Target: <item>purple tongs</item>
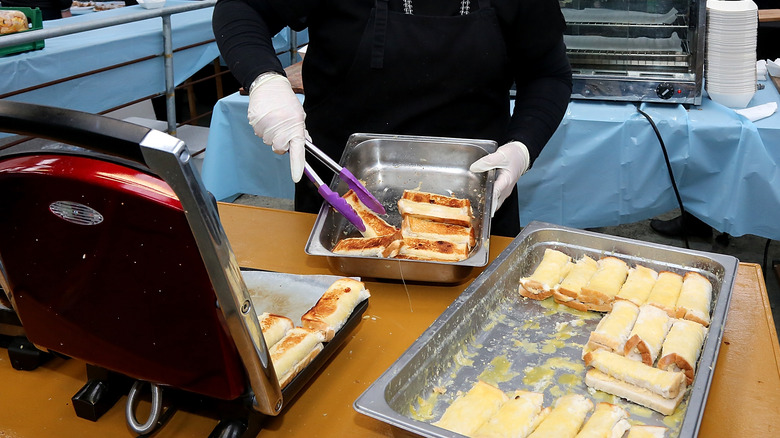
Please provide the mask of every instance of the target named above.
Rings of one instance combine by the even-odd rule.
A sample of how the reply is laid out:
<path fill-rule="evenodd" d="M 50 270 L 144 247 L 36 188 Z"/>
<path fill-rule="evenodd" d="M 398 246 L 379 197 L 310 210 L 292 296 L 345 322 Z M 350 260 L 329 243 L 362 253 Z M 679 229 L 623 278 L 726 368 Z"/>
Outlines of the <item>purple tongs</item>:
<path fill-rule="evenodd" d="M 306 150 L 311 153 L 320 161 L 333 171 L 338 174 L 339 178 L 347 184 L 349 188 L 353 190 L 362 203 L 367 207 L 378 214 L 385 214 L 386 212 L 381 203 L 368 191 L 364 185 L 359 182 L 349 170 L 339 165 L 313 144 L 306 140 Z M 317 186 L 318 192 L 331 206 L 339 212 L 361 231 L 365 231 L 365 226 L 362 220 L 351 206 L 340 196 L 336 192 L 332 191 L 314 171 L 306 161 L 305 163 L 304 172 L 311 181 Z"/>

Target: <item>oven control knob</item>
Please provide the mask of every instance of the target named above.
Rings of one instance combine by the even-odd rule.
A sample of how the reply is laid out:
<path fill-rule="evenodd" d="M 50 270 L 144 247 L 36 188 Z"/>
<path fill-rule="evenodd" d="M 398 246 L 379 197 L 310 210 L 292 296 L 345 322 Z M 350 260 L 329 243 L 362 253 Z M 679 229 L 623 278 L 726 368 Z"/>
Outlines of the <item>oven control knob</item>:
<path fill-rule="evenodd" d="M 675 89 L 673 85 L 669 83 L 661 83 L 656 87 L 656 92 L 659 98 L 664 99 L 664 100 L 669 99 L 674 96 Z"/>

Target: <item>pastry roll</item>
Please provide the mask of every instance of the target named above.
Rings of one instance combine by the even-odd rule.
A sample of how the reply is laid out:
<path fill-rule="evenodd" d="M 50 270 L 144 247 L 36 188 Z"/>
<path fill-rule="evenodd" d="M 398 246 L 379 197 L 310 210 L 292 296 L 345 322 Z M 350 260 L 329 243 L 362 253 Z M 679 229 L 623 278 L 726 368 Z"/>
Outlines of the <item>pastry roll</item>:
<path fill-rule="evenodd" d="M 587 415 L 593 408 L 593 403 L 585 397 L 579 394 L 570 394 L 558 398 L 555 403 L 552 410 L 529 436 L 529 438 L 574 438 L 580 429 Z"/>
<path fill-rule="evenodd" d="M 676 304 L 677 312 L 677 317 L 697 322 L 707 327 L 710 322 L 710 309 L 712 294 L 712 286 L 709 280 L 705 277 L 695 272 L 688 272 L 683 278 L 682 288 Z"/>
<path fill-rule="evenodd" d="M 530 277 L 525 277 L 520 279 L 519 293 L 523 296 L 534 299 L 541 300 L 545 299 L 551 296 L 554 289 L 568 273 L 572 266 L 571 257 L 559 251 L 552 249 L 546 248 L 542 260 L 536 268 Z"/>
<path fill-rule="evenodd" d="M 630 301 L 636 305 L 640 306 L 645 303 L 656 281 L 658 274 L 655 270 L 639 265 L 630 269 L 626 280 L 622 286 L 616 298 Z"/>
<path fill-rule="evenodd" d="M 478 381 L 466 394 L 456 398 L 453 402 L 445 411 L 440 420 L 432 424 L 436 426 L 471 437 L 481 426 L 498 412 L 502 405 L 508 401 L 508 396 L 498 388 L 482 381 Z"/>
<path fill-rule="evenodd" d="M 624 355 L 631 359 L 640 361 L 648 365 L 652 366 L 655 362 L 662 347 L 665 338 L 673 322 L 666 312 L 659 308 L 651 305 L 644 305 L 639 308 L 639 314 L 627 341 L 624 348 Z"/>
<path fill-rule="evenodd" d="M 598 265 L 596 261 L 586 255 L 577 260 L 554 293 L 555 301 L 581 311 L 588 311 L 587 307 L 579 300 L 582 287 L 586 285 L 597 269 Z"/>
<path fill-rule="evenodd" d="M 389 224 L 362 203 L 355 192 L 351 189 L 343 195 L 343 199 L 353 208 L 355 212 L 361 219 L 366 227 L 365 231 L 361 231 L 362 236 L 368 238 L 389 235 L 393 235 L 401 230 Z"/>
<path fill-rule="evenodd" d="M 586 286 L 582 288 L 581 301 L 585 302 L 590 310 L 601 311 L 609 311 L 613 302 L 615 297 L 619 292 L 628 275 L 628 265 L 623 261 L 617 258 L 609 256 L 602 258 L 598 261 L 598 268 Z"/>
<path fill-rule="evenodd" d="M 633 425 L 631 428 L 626 438 L 665 438 L 666 434 L 667 428 L 660 426 Z"/>
<path fill-rule="evenodd" d="M 650 295 L 648 296 L 647 303 L 663 309 L 671 317 L 676 317 L 676 304 L 682 288 L 683 280 L 682 276 L 673 272 L 663 271 L 659 274 L 656 282 L 651 291 Z"/>
<path fill-rule="evenodd" d="M 286 335 L 291 330 L 294 328 L 294 322 L 289 318 L 284 316 L 263 312 L 258 318 L 261 329 L 266 345 L 269 349 Z"/>
<path fill-rule="evenodd" d="M 405 237 L 396 258 L 415 260 L 423 260 L 447 262 L 454 262 L 463 260 L 468 258 L 470 252 L 468 244 L 464 243 L 453 243 L 447 241 Z"/>
<path fill-rule="evenodd" d="M 616 379 L 647 390 L 666 398 L 673 398 L 680 394 L 685 387 L 686 382 L 684 373 L 680 372 L 662 370 L 605 350 L 597 350 L 587 354 L 584 359 L 587 366 L 592 367 Z"/>
<path fill-rule="evenodd" d="M 278 342 L 271 347 L 269 351 L 279 384 L 282 388 L 292 381 L 295 376 L 306 367 L 323 348 L 324 335 L 321 332 L 301 327 L 296 327 L 291 330 Z"/>
<path fill-rule="evenodd" d="M 587 371 L 585 378 L 585 384 L 590 388 L 612 394 L 653 410 L 665 415 L 669 415 L 673 414 L 679 405 L 686 391 L 679 391 L 676 397 L 670 398 L 666 398 L 652 391 L 626 382 L 593 368 Z M 638 362 L 633 362 L 641 365 L 646 366 Z"/>
<path fill-rule="evenodd" d="M 473 217 L 473 211 L 469 200 L 430 193 L 411 190 L 405 190 L 401 198 L 397 203 L 399 212 L 403 216 L 414 216 L 422 219 L 453 224 L 467 227 L 472 225 Z"/>
<path fill-rule="evenodd" d="M 341 278 L 333 283 L 326 291 L 314 306 L 301 317 L 303 327 L 320 331 L 324 336 L 324 341 L 330 341 L 338 330 L 342 327 L 358 304 L 371 296 L 363 282 L 349 278 Z"/>
<path fill-rule="evenodd" d="M 596 404 L 595 410 L 576 437 L 579 438 L 622 438 L 625 432 L 631 427 L 627 420 L 628 414 L 625 409 L 619 406 L 604 402 Z"/>
<path fill-rule="evenodd" d="M 696 364 L 706 336 L 707 330 L 704 326 L 695 322 L 686 320 L 677 320 L 672 326 L 667 335 L 662 347 L 661 356 L 658 362 L 658 368 L 673 371 L 683 371 L 688 384 L 692 383 L 694 377 Z"/>
<path fill-rule="evenodd" d="M 341 239 L 331 251 L 337 254 L 369 257 L 380 257 L 389 258 L 397 255 L 403 243 L 403 240 L 400 232 L 395 234 L 368 238 L 364 237 L 350 238 Z"/>
<path fill-rule="evenodd" d="M 613 305 L 612 310 L 603 317 L 593 332 L 591 332 L 588 342 L 586 346 L 590 351 L 598 349 L 605 349 L 619 354 L 623 354 L 625 344 L 637 319 L 639 312 L 639 308 L 629 301 L 616 301 Z"/>
<path fill-rule="evenodd" d="M 422 219 L 412 216 L 404 216 L 402 223 L 401 231 L 403 236 L 409 238 L 418 238 L 432 240 L 440 240 L 450 242 L 454 244 L 466 244 L 470 250 L 476 242 L 476 235 L 474 227 L 470 226 L 463 226 Z"/>
<path fill-rule="evenodd" d="M 540 393 L 521 391 L 515 391 L 496 413 L 476 431 L 473 437 L 478 438 L 526 438 L 550 412 L 550 408 L 543 409 L 544 395 Z"/>

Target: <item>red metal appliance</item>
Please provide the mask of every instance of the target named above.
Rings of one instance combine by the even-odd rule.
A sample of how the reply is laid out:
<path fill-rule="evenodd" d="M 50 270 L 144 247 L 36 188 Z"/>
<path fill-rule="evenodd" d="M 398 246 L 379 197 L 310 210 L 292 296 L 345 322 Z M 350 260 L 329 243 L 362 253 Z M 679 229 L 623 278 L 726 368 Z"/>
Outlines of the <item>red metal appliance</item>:
<path fill-rule="evenodd" d="M 0 130 L 55 140 L 30 142 L 0 151 L 0 280 L 31 342 L 41 348 L 79 359 L 97 368 L 153 384 L 153 412 L 146 424 L 137 424 L 133 412 L 138 384 L 133 387 L 127 409 L 128 423 L 139 434 L 152 432 L 160 420 L 159 388 L 169 388 L 231 404 L 230 410 L 244 410 L 248 420 L 225 427 L 238 429 L 215 431 L 212 436 L 233 436 L 236 432 L 253 434 L 259 417 L 278 414 L 303 383 L 294 383 L 281 391 L 241 274 L 218 217 L 215 201 L 204 188 L 184 143 L 166 134 L 121 121 L 73 111 L 0 100 Z M 330 352 L 312 366 L 320 367 Z M 335 349 L 340 340 L 334 338 L 330 350 Z M 94 386 L 81 392 L 96 392 Z"/>

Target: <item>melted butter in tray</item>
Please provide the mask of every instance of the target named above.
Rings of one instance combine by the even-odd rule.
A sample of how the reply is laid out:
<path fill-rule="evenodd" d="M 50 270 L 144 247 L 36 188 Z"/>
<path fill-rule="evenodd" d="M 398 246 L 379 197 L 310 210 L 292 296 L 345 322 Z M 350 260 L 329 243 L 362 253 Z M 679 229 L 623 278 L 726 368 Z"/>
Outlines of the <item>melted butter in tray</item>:
<path fill-rule="evenodd" d="M 490 363 L 484 371 L 480 374 L 478 378 L 486 383 L 498 386 L 499 383 L 508 381 L 519 375 L 519 372 L 511 371 L 512 363 L 504 356 L 496 356 Z"/>

